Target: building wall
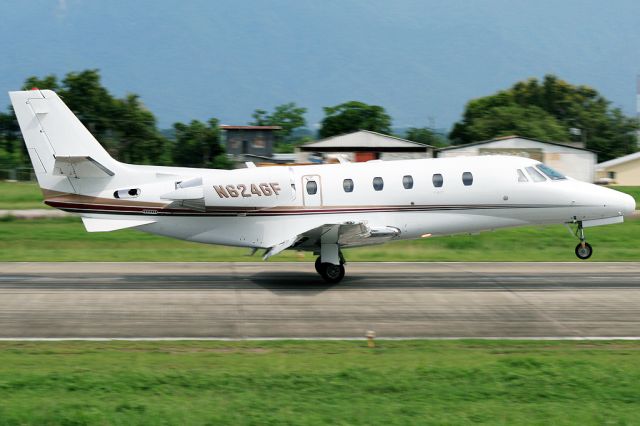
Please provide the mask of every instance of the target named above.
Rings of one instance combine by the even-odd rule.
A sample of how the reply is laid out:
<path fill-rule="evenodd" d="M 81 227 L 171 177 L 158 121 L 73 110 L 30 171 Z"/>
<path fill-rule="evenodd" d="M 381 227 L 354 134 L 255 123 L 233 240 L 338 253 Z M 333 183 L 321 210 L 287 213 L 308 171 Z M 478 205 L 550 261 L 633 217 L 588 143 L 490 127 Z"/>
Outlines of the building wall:
<path fill-rule="evenodd" d="M 501 154 L 506 155 L 515 155 L 542 161 L 562 173 L 579 180 L 590 182 L 595 181 L 595 168 L 598 157 L 593 152 L 523 139 L 514 138 L 454 149 L 439 152 L 438 157 L 474 156 L 479 155 Z"/>
<path fill-rule="evenodd" d="M 433 156 L 431 151 L 427 152 L 384 152 L 380 153 L 380 159 L 386 161 L 409 159 L 431 158 Z M 354 152 L 324 152 L 322 154 L 325 159 L 329 158 L 337 158 L 340 156 L 351 162 L 356 162 L 356 156 Z M 298 149 L 296 151 L 296 163 L 305 163 L 312 162 L 310 156 L 314 153 L 310 152 L 305 152 Z"/>
<path fill-rule="evenodd" d="M 226 130 L 225 140 L 226 144 L 226 152 L 233 155 L 250 154 L 262 156 L 271 156 L 273 151 L 274 137 L 273 131 L 267 130 Z"/>
<path fill-rule="evenodd" d="M 389 152 L 381 153 L 380 159 L 387 161 L 398 160 L 413 159 L 430 158 L 434 157 L 432 151 L 427 152 Z"/>
<path fill-rule="evenodd" d="M 615 177 L 614 179 L 616 184 L 626 186 L 640 186 L 640 159 L 636 159 L 600 170 L 598 172 L 598 177 L 608 177 L 608 172 L 615 172 Z"/>

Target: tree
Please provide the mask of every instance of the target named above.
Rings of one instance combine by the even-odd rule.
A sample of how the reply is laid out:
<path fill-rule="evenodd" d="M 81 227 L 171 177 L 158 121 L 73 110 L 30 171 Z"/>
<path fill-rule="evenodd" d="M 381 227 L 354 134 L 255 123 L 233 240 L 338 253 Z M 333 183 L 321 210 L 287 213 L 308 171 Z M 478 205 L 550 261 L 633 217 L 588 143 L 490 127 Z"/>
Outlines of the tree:
<path fill-rule="evenodd" d="M 250 125 L 266 126 L 279 126 L 283 128 L 276 133 L 277 141 L 290 142 L 294 130 L 307 126 L 304 116 L 308 110 L 302 107 L 298 107 L 295 103 L 291 102 L 274 107 L 273 113 L 269 114 L 267 111 L 260 109 L 255 110 L 252 116 L 254 120 Z"/>
<path fill-rule="evenodd" d="M 462 120 L 454 125 L 450 138 L 457 144 L 489 139 L 510 134 L 560 142 L 571 140 L 571 129 L 579 129 L 587 148 L 599 151 L 599 160 L 603 161 L 636 151 L 636 131 L 638 127 L 637 120 L 624 116 L 620 109 L 611 107 L 611 102 L 607 100 L 594 89 L 586 86 L 574 86 L 552 75 L 546 75 L 541 83 L 536 78 L 517 83 L 509 89 L 501 91 L 493 95 L 473 100 L 467 104 Z"/>
<path fill-rule="evenodd" d="M 172 152 L 173 161 L 177 165 L 191 167 L 230 168 L 231 164 L 224 153 L 224 150 L 220 143 L 221 138 L 218 119 L 212 118 L 206 123 L 196 120 L 192 120 L 189 124 L 177 123 L 174 124 L 175 136 L 175 141 Z"/>
<path fill-rule="evenodd" d="M 157 129 L 155 116 L 143 106 L 138 95 L 129 94 L 123 99 L 114 99 L 114 114 L 112 118 L 112 129 L 116 133 L 119 157 L 122 162 L 144 164 L 172 164 L 169 142 Z"/>
<path fill-rule="evenodd" d="M 319 134 L 321 138 L 362 130 L 369 130 L 385 134 L 391 134 L 391 117 L 385 111 L 383 107 L 375 105 L 370 105 L 356 101 L 350 101 L 336 106 L 324 108 L 325 117 L 322 121 Z"/>
<path fill-rule="evenodd" d="M 19 127 L 11 107 L 7 113 L 0 112 L 0 168 L 13 168 L 27 165 L 27 159 L 26 148 L 20 136 Z"/>
<path fill-rule="evenodd" d="M 41 90 L 47 89 L 57 91 L 60 89 L 60 86 L 56 76 L 52 74 L 41 78 L 34 76 L 28 77 L 22 87 L 22 90 L 43 89 Z"/>
<path fill-rule="evenodd" d="M 156 120 L 153 114 L 146 109 L 137 94 L 128 94 L 121 99 L 115 97 L 102 85 L 99 70 L 91 69 L 78 72 L 69 72 L 60 83 L 55 75 L 48 75 L 41 78 L 33 76 L 26 79 L 23 89 L 28 90 L 34 88 L 55 90 L 67 105 L 89 130 L 115 158 L 124 162 L 144 164 L 170 164 L 171 160 L 167 145 L 169 140 L 162 136 L 156 126 Z"/>
<path fill-rule="evenodd" d="M 426 127 L 422 128 L 415 128 L 411 127 L 407 132 L 405 138 L 411 141 L 429 145 L 438 147 L 442 147 L 447 145 L 445 138 L 437 134 L 430 129 Z"/>

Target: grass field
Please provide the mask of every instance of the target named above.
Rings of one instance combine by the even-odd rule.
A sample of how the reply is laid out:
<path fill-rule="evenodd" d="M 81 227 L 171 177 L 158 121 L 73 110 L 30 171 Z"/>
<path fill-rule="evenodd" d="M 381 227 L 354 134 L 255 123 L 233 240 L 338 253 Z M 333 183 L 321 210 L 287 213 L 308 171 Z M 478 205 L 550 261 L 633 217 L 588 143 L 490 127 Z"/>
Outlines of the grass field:
<path fill-rule="evenodd" d="M 42 202 L 43 198 L 40 190 L 36 183 L 32 182 L 4 182 L 0 181 L 0 210 L 27 209 L 50 208 Z M 612 186 L 611 188 L 630 194 L 635 198 L 639 206 L 640 204 L 640 187 L 634 187 Z"/>
<path fill-rule="evenodd" d="M 106 233 L 87 233 L 78 217 L 58 219 L 20 220 L 0 219 L 0 261 L 239 261 L 260 260 L 259 256 L 247 257 L 248 249 L 234 248 L 193 243 L 147 234 L 133 230 L 123 230 Z M 565 227 L 557 225 L 541 227 L 527 227 L 501 230 L 469 236 L 465 235 L 398 242 L 375 246 L 344 250 L 348 261 L 577 261 L 573 251 L 578 241 L 570 235 Z M 640 261 L 640 220 L 630 220 L 625 223 L 587 229 L 588 240 L 594 247 L 593 261 Z M 300 253 L 287 251 L 276 256 L 269 261 L 313 261 L 314 257 L 309 253 Z"/>
<path fill-rule="evenodd" d="M 37 184 L 32 182 L 0 182 L 0 209 L 8 210 L 21 209 L 35 209 L 50 208 L 43 203 L 43 196 L 41 191 Z"/>
<path fill-rule="evenodd" d="M 185 242 L 146 234 L 131 229 L 107 233 L 87 233 L 78 218 L 35 220 L 15 220 L 5 218 L 0 220 L 0 261 L 238 261 L 259 260 L 259 256 L 251 258 L 246 256 L 249 250 Z M 576 261 L 573 250 L 577 242 L 563 226 L 545 226 L 503 230 L 471 236 L 442 237 L 417 241 L 398 242 L 377 246 L 346 250 L 345 255 L 349 261 Z M 640 239 L 640 221 L 634 220 L 620 225 L 591 228 L 587 230 L 588 241 L 594 246 L 593 261 L 640 261 L 640 248 L 637 243 Z M 0 183 L 0 208 L 32 208 L 42 206 L 40 190 L 32 183 Z M 271 261 L 313 261 L 314 257 L 309 253 L 283 252 Z M 627 187 L 625 191 L 640 198 L 640 187 Z"/>
<path fill-rule="evenodd" d="M 598 425 L 632 425 L 640 420 L 640 342 L 380 341 L 376 349 L 369 349 L 364 342 L 267 342 L 0 342 L 0 425 L 74 425 L 97 424 L 124 425 L 149 424 L 267 425 L 354 424 L 405 425 L 409 424 Z"/>

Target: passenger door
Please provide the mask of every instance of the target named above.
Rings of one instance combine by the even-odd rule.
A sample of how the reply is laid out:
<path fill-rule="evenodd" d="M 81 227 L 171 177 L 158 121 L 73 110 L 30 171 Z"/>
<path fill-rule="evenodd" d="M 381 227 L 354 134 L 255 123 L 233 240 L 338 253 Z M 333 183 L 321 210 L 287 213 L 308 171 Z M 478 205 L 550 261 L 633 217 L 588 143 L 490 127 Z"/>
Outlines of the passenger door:
<path fill-rule="evenodd" d="M 306 206 L 322 206 L 322 193 L 320 176 L 316 175 L 307 175 L 302 177 L 302 188 L 304 204 Z"/>

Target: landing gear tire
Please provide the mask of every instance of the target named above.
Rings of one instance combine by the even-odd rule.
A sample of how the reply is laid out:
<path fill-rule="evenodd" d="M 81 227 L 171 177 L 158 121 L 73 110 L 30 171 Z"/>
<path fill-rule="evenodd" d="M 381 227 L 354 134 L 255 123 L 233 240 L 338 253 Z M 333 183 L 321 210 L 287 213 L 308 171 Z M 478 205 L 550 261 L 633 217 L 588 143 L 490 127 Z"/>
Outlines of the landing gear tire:
<path fill-rule="evenodd" d="M 593 250 L 590 244 L 586 242 L 581 242 L 576 246 L 575 251 L 575 253 L 578 258 L 582 260 L 585 260 L 591 257 Z"/>
<path fill-rule="evenodd" d="M 329 263 L 323 264 L 320 256 L 319 255 L 316 259 L 315 264 L 315 269 L 317 273 L 324 277 L 324 269 L 323 265 L 327 265 Z M 346 261 L 343 255 L 342 251 L 339 252 L 340 267 L 341 267 L 343 271 L 342 276 L 344 276 L 344 266 L 343 266 L 346 262 Z M 341 277 L 340 280 L 342 279 Z"/>
<path fill-rule="evenodd" d="M 322 275 L 322 269 L 321 265 L 322 265 L 320 256 L 319 258 L 318 256 L 315 262 L 315 269 L 318 274 Z"/>
<path fill-rule="evenodd" d="M 319 274 L 321 275 L 325 282 L 333 284 L 340 282 L 344 278 L 345 274 L 345 269 L 342 264 L 336 265 L 329 263 L 320 263 L 320 269 Z"/>

